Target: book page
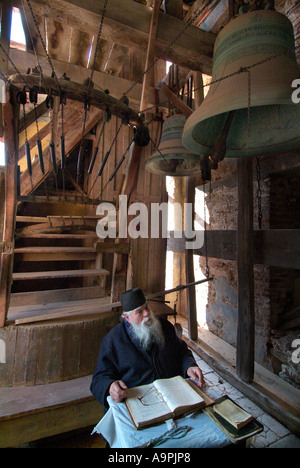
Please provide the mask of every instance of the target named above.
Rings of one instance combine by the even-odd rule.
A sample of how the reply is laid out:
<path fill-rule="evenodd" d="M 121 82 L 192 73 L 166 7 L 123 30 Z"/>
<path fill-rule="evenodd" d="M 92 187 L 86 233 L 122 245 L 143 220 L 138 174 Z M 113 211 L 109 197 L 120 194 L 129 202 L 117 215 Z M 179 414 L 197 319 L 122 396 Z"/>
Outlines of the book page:
<path fill-rule="evenodd" d="M 142 386 L 129 389 L 126 390 L 128 396 L 126 400 L 127 407 L 129 406 L 133 416 L 137 425 L 146 421 L 151 421 L 161 417 L 161 416 L 171 414 L 170 409 L 156 389 L 153 384 L 152 384 Z"/>
<path fill-rule="evenodd" d="M 161 393 L 169 407 L 173 412 L 176 408 L 180 407 L 191 406 L 199 404 L 204 403 L 203 399 L 181 376 L 177 376 L 169 379 L 160 379 L 155 381 L 154 384 L 160 393 Z"/>

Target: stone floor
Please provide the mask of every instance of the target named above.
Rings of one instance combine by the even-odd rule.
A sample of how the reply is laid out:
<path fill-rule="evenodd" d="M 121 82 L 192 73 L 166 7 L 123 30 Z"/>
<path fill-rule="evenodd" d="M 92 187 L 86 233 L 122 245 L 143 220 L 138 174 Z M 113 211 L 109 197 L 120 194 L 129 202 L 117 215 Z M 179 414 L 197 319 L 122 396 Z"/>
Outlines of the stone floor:
<path fill-rule="evenodd" d="M 226 394 L 234 401 L 258 420 L 264 427 L 264 431 L 257 435 L 250 447 L 253 448 L 300 448 L 300 438 L 291 433 L 288 429 L 281 424 L 246 397 L 238 390 L 233 386 L 227 382 L 214 371 L 207 363 L 194 353 L 193 353 L 197 363 L 203 372 L 207 388 L 215 391 L 221 396 Z"/>

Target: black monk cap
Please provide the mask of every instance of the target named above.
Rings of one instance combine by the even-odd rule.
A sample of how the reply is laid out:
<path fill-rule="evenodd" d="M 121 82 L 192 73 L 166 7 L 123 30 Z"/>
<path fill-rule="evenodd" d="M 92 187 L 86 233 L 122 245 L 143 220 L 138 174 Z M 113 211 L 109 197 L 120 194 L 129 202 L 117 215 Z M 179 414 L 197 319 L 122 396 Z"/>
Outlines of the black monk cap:
<path fill-rule="evenodd" d="M 133 310 L 139 307 L 147 302 L 145 297 L 141 289 L 139 288 L 134 288 L 124 292 L 120 295 L 120 299 L 123 311 L 128 312 Z"/>

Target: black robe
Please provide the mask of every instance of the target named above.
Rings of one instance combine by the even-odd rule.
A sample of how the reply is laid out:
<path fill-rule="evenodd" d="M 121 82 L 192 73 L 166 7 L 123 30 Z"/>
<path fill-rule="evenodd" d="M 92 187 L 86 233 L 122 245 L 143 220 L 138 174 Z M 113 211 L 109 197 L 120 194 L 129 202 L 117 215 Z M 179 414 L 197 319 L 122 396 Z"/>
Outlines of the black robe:
<path fill-rule="evenodd" d="M 131 326 L 125 319 L 119 324 L 114 327 L 103 339 L 100 348 L 98 359 L 92 380 L 90 389 L 95 398 L 107 409 L 107 403 L 106 399 L 111 383 L 117 380 L 121 380 L 126 384 L 128 388 L 151 383 L 158 378 L 169 378 L 178 375 L 187 377 L 186 372 L 189 367 L 197 365 L 191 352 L 187 347 L 185 342 L 177 337 L 174 326 L 170 322 L 163 318 L 159 318 L 165 338 L 165 342 L 163 348 L 159 349 L 157 345 L 153 345 L 148 351 L 143 350 L 133 336 L 131 330 Z"/>

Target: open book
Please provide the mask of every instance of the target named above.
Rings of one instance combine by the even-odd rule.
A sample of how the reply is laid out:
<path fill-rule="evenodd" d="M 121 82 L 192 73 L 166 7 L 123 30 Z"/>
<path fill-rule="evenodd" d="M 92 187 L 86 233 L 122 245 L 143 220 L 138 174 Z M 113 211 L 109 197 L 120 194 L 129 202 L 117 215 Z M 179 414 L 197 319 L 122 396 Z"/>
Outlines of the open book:
<path fill-rule="evenodd" d="M 176 417 L 198 410 L 205 406 L 205 401 L 199 393 L 191 387 L 189 383 L 180 376 L 167 379 L 159 379 L 150 384 L 127 389 L 127 396 L 125 403 L 132 420 L 137 429 L 156 424 L 167 420 Z"/>

